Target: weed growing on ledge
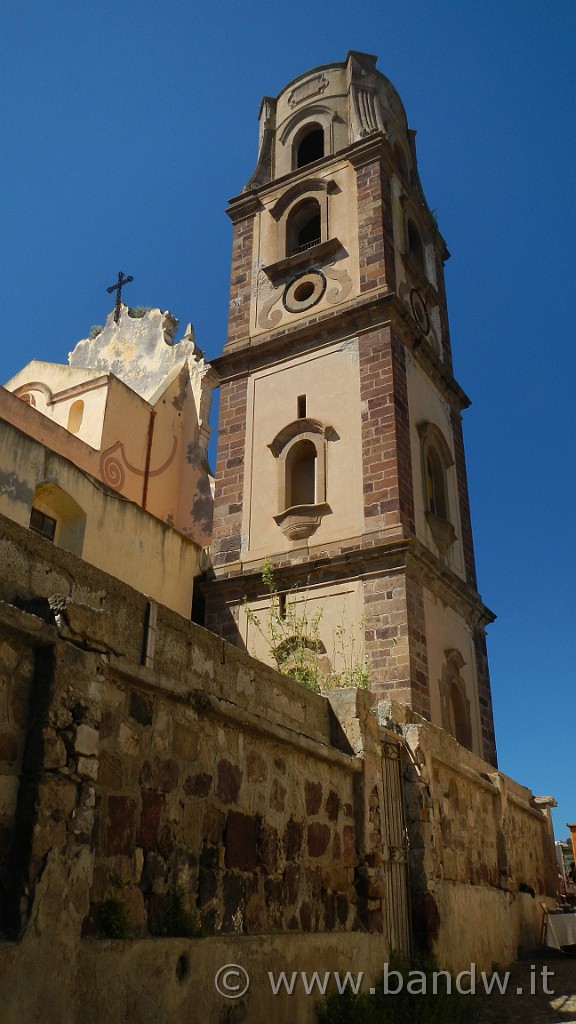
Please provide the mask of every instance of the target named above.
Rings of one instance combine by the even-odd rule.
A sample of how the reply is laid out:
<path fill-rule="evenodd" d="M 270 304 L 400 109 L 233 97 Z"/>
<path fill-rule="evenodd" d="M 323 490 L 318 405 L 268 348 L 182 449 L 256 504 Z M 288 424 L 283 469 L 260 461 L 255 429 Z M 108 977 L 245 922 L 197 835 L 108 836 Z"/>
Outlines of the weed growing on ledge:
<path fill-rule="evenodd" d="M 131 934 L 131 927 L 127 912 L 125 903 L 121 900 L 117 899 L 110 899 L 101 904 L 99 911 L 99 923 L 101 932 L 104 937 L 112 939 L 128 939 Z"/>
<path fill-rule="evenodd" d="M 256 614 L 245 597 L 244 608 L 248 621 L 266 642 L 269 655 L 279 671 L 315 692 L 351 686 L 366 689 L 368 685 L 367 657 L 359 655 L 355 634 L 348 627 L 343 617 L 333 634 L 332 664 L 338 662 L 344 666 L 338 673 L 332 668 L 323 642 L 320 636 L 320 625 L 324 608 L 310 610 L 306 593 L 301 601 L 289 601 L 289 595 L 279 593 L 270 560 L 266 558 L 262 573 L 262 581 L 269 596 L 269 605 L 262 617 Z M 291 594 L 297 594 L 295 587 Z"/>
<path fill-rule="evenodd" d="M 170 937 L 193 938 L 201 937 L 203 933 L 194 914 L 186 909 L 183 894 L 177 890 L 167 894 L 162 903 L 160 910 L 149 919 L 149 933 L 156 937 Z"/>

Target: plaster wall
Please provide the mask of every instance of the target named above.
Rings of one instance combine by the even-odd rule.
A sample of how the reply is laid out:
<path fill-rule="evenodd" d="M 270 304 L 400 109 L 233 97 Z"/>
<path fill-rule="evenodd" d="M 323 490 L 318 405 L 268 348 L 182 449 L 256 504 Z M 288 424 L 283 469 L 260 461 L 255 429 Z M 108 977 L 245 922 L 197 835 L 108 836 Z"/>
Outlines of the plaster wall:
<path fill-rule="evenodd" d="M 425 515 L 426 505 L 424 489 L 424 474 L 422 460 L 422 444 L 418 429 L 418 424 L 429 423 L 435 425 L 441 431 L 454 460 L 454 450 L 449 407 L 434 384 L 414 360 L 406 350 L 406 367 L 409 408 L 415 519 L 417 536 L 433 553 L 439 553 Z M 457 487 L 454 465 L 446 473 L 447 496 L 450 521 L 454 527 L 456 538 L 445 557 L 451 569 L 465 580 L 465 575 Z"/>
<path fill-rule="evenodd" d="M 336 304 L 357 295 L 359 291 L 358 240 L 358 218 L 355 204 L 349 202 L 348 196 L 354 195 L 356 187 L 356 172 L 349 162 L 341 160 L 331 164 L 330 168 L 318 170 L 304 167 L 296 177 L 293 191 L 287 191 L 285 183 L 262 192 L 260 197 L 263 208 L 257 215 L 254 238 L 253 283 L 251 309 L 252 332 L 255 337 L 281 325 L 294 323 L 332 308 Z M 264 269 L 290 257 L 287 233 L 287 224 L 291 211 L 306 197 L 314 198 L 319 203 L 322 221 L 322 241 L 337 239 L 341 246 L 320 260 L 319 266 L 326 279 L 326 286 L 323 294 L 312 308 L 308 306 L 300 312 L 286 309 L 282 300 L 287 281 L 306 268 L 294 257 L 287 268 L 269 273 Z M 325 182 L 326 190 L 321 190 L 315 183 L 319 180 Z M 285 200 L 286 195 L 294 195 L 291 201 Z"/>
<path fill-rule="evenodd" d="M 58 525 L 55 541 L 93 565 L 133 585 L 148 596 L 189 617 L 191 605 L 193 580 L 198 571 L 198 549 L 196 545 L 132 503 L 103 488 L 101 484 L 68 461 L 3 421 L 0 425 L 2 438 L 0 476 L 6 481 L 0 496 L 0 514 L 27 528 L 37 487 L 43 485 L 42 510 L 58 519 L 62 515 L 63 499 L 68 496 L 85 517 L 72 520 L 72 526 L 64 519 Z M 48 540 L 38 538 L 42 545 L 51 545 Z M 60 504 L 55 504 L 54 495 L 58 497 Z"/>
<path fill-rule="evenodd" d="M 325 648 L 325 655 L 320 657 L 321 673 L 328 675 L 330 671 L 340 673 L 352 667 L 363 665 L 364 651 L 364 638 L 362 588 L 358 581 L 348 580 L 335 584 L 311 586 L 302 591 L 292 590 L 286 595 L 287 615 L 284 624 L 284 632 L 278 642 L 292 635 L 291 622 L 318 620 L 318 634 Z M 260 621 L 260 630 L 251 622 L 242 607 L 239 620 L 241 636 L 247 651 L 264 663 L 271 663 L 270 638 L 266 631 L 269 620 L 269 599 L 250 601 L 250 609 Z"/>
<path fill-rule="evenodd" d="M 439 727 L 445 727 L 442 719 L 440 693 L 440 682 L 446 661 L 446 651 L 457 650 L 462 656 L 464 663 L 460 670 L 460 677 L 465 682 L 466 694 L 470 704 L 470 719 L 472 731 L 472 748 L 476 754 L 480 755 L 482 748 L 481 727 L 476 684 L 477 670 L 473 637 L 470 629 L 463 617 L 425 587 L 423 593 L 426 629 L 432 722 Z"/>
<path fill-rule="evenodd" d="M 268 448 L 280 430 L 298 418 L 298 396 L 306 395 L 307 415 L 333 428 L 334 433 L 326 442 L 326 500 L 332 512 L 324 516 L 312 540 L 313 545 L 359 536 L 363 528 L 361 440 L 361 417 L 357 341 L 352 340 L 292 361 L 273 365 L 253 375 L 249 381 L 246 451 L 253 453 L 251 462 L 245 465 L 245 495 L 242 525 L 243 545 L 247 565 L 275 552 L 292 550 L 296 545 L 285 537 L 272 516 L 285 510 L 278 505 L 279 478 L 282 464 Z"/>

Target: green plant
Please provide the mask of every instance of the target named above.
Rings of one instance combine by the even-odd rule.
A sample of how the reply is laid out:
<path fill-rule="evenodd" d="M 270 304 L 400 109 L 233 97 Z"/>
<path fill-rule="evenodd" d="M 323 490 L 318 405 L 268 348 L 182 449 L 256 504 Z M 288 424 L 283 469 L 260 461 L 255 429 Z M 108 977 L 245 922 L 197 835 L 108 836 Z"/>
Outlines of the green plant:
<path fill-rule="evenodd" d="M 333 636 L 333 661 L 344 665 L 343 669 L 337 672 L 329 667 L 325 647 L 320 636 L 320 625 L 324 609 L 320 607 L 311 611 L 306 591 L 298 602 L 289 600 L 288 595 L 279 593 L 270 559 L 266 559 L 262 571 L 262 581 L 269 598 L 269 603 L 263 618 L 256 614 L 245 597 L 244 610 L 249 622 L 266 642 L 269 655 L 279 671 L 315 692 L 339 687 L 352 686 L 367 688 L 368 674 L 366 657 L 359 658 L 355 638 L 342 619 Z"/>
<path fill-rule="evenodd" d="M 186 909 L 184 898 L 179 889 L 169 893 L 163 900 L 158 911 L 150 916 L 149 923 L 150 934 L 157 937 L 172 937 L 193 938 L 202 936 L 202 931 L 194 914 Z"/>
<path fill-rule="evenodd" d="M 122 900 L 116 899 L 109 899 L 100 905 L 99 916 L 99 923 L 101 932 L 106 938 L 115 939 L 126 939 L 130 937 L 131 931 L 131 927 L 125 904 Z"/>
<path fill-rule="evenodd" d="M 88 337 L 90 341 L 94 339 L 104 330 L 103 325 L 96 324 L 91 327 Z"/>
<path fill-rule="evenodd" d="M 132 318 L 142 318 L 149 310 L 150 312 L 150 307 L 136 306 L 138 307 L 130 308 L 128 310 L 128 315 Z"/>
<path fill-rule="evenodd" d="M 342 995 L 334 994 L 317 1007 L 317 1017 L 319 1024 L 464 1024 L 473 1018 L 473 1001 L 458 991 L 447 972 L 439 972 L 435 962 L 429 958 L 415 962 L 408 966 L 392 953 L 388 969 L 392 983 L 386 993 L 384 980 L 370 989 L 370 995 L 366 992 L 355 995 L 347 988 Z"/>

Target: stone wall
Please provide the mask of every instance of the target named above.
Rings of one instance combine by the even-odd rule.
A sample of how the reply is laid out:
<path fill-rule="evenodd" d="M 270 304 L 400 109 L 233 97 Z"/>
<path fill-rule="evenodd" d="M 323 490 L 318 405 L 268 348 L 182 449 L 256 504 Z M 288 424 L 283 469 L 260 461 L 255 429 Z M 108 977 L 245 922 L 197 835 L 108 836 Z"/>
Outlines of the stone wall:
<path fill-rule="evenodd" d="M 402 803 L 407 812 L 415 938 L 453 968 L 513 959 L 518 942 L 536 944 L 539 924 L 537 903 L 519 884 L 550 894 L 548 819 L 528 793 L 408 710 L 380 704 L 378 721 L 367 693 L 343 689 L 325 698 L 304 689 L 165 608 L 158 607 L 155 624 L 146 597 L 11 522 L 1 522 L 0 707 L 2 821 L 2 932 L 13 941 L 0 942 L 0 1001 L 7 1024 L 40 1018 L 46 1021 L 155 1020 L 313 1020 L 315 999 L 305 995 L 272 997 L 267 971 L 362 971 L 374 981 L 393 947 L 406 946 L 406 879 Z M 249 992 L 230 1003 L 213 986 L 217 969 L 229 963 L 244 965 L 253 979 Z M 104 907 L 120 909 L 131 939 L 107 939 Z M 174 903 L 207 938 L 174 937 Z M 95 994 L 88 1013 L 82 993 Z"/>
<path fill-rule="evenodd" d="M 406 740 L 411 762 L 405 770 L 404 794 L 409 845 L 414 941 L 430 950 L 440 962 L 457 971 L 466 963 L 508 963 L 515 958 L 519 947 L 527 951 L 537 944 L 542 915 L 540 897 L 555 898 L 557 889 L 552 828 L 549 809 L 552 800 L 535 798 L 529 790 L 503 774 L 460 745 L 449 734 L 425 721 L 409 709 L 389 701 L 378 704 L 378 720 L 396 725 Z"/>

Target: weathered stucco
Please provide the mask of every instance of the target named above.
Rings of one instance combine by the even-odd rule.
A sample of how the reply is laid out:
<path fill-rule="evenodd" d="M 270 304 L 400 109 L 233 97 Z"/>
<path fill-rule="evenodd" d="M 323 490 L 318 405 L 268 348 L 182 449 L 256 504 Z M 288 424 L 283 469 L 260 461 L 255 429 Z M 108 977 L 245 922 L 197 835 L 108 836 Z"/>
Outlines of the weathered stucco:
<path fill-rule="evenodd" d="M 96 338 L 80 341 L 70 355 L 71 366 L 33 360 L 9 381 L 5 388 L 24 400 L 18 404 L 10 401 L 4 389 L 0 406 L 1 417 L 98 478 L 109 488 L 134 502 L 202 547 L 210 543 L 212 520 L 212 484 L 207 455 L 210 428 L 208 423 L 214 375 L 193 340 L 192 328 L 178 344 L 173 343 L 177 323 L 170 313 L 154 309 L 137 318 L 131 317 L 125 306 L 118 325 L 110 313 L 106 326 Z"/>
<path fill-rule="evenodd" d="M 57 519 L 56 545 L 82 557 L 87 562 L 125 581 L 152 599 L 166 605 L 186 617 L 190 616 L 194 578 L 198 573 L 199 546 L 148 512 L 109 489 L 69 460 L 51 451 L 48 447 L 0 419 L 0 463 L 5 485 L 0 490 L 0 513 L 23 526 L 28 527 L 32 505 Z M 29 539 L 33 549 L 38 542 L 41 546 L 51 543 L 30 532 Z M 62 593 L 70 595 L 70 584 L 66 583 Z"/>

